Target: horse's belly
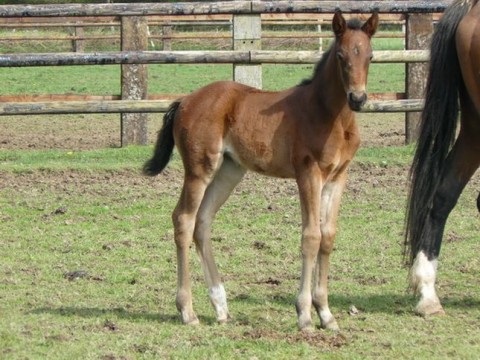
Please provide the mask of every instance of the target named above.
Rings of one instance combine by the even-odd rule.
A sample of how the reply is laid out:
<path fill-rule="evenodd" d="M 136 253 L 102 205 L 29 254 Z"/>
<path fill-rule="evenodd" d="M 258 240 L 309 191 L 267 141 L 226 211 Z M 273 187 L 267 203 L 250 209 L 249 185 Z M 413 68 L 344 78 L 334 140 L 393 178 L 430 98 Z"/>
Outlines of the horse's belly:
<path fill-rule="evenodd" d="M 287 147 L 275 145 L 271 143 L 252 138 L 245 138 L 243 139 L 230 139 L 226 142 L 225 153 L 235 161 L 244 167 L 252 171 L 269 176 L 285 178 L 293 178 L 295 174 L 290 157 L 290 152 Z"/>

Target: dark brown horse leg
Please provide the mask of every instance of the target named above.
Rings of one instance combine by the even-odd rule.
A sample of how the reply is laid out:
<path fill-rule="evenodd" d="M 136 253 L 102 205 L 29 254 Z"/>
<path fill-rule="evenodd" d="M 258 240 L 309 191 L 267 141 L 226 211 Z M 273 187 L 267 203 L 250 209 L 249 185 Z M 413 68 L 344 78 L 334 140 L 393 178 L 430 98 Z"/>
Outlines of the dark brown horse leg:
<path fill-rule="evenodd" d="M 298 320 L 298 326 L 300 330 L 312 330 L 312 325 L 311 310 L 312 300 L 311 287 L 313 271 L 315 266 L 315 261 L 320 248 L 321 239 L 320 222 L 320 207 L 322 183 L 322 179 L 321 170 L 315 165 L 311 165 L 310 168 L 301 170 L 297 177 L 297 182 L 299 190 L 302 218 L 302 237 L 301 241 L 302 265 L 300 288 L 296 304 Z"/>
<path fill-rule="evenodd" d="M 329 261 L 330 254 L 333 249 L 334 241 L 336 233 L 336 225 L 340 202 L 346 179 L 346 173 L 343 173 L 333 181 L 326 183 L 322 190 L 321 207 L 321 227 L 322 239 L 319 253 L 317 258 L 315 287 L 313 293 L 313 304 L 320 318 L 322 328 L 333 330 L 338 330 L 339 328 L 337 323 L 329 308 L 328 301 L 328 279 L 330 259 Z"/>
<path fill-rule="evenodd" d="M 209 294 L 211 302 L 216 312 L 217 321 L 220 323 L 226 322 L 229 318 L 226 293 L 223 285 L 213 256 L 211 240 L 211 226 L 217 212 L 227 199 L 235 187 L 242 180 L 246 170 L 235 163 L 226 156 L 223 163 L 211 183 L 207 189 L 198 213 L 195 227 L 194 238 L 198 254 L 201 260 L 206 282 L 209 289 Z"/>
<path fill-rule="evenodd" d="M 424 236 L 427 241 L 418 251 L 411 272 L 411 283 L 416 292 L 420 295 L 420 300 L 416 308 L 417 314 L 428 315 L 444 312 L 435 290 L 435 285 L 437 266 L 437 259 L 439 255 L 446 221 L 465 186 L 478 167 L 480 160 L 480 152 L 475 152 L 475 147 L 479 146 L 472 134 L 461 133 L 447 159 L 447 166 L 433 199 L 433 204 L 425 222 Z"/>
<path fill-rule="evenodd" d="M 479 195 L 477 198 L 477 208 L 480 213 L 480 192 Z"/>

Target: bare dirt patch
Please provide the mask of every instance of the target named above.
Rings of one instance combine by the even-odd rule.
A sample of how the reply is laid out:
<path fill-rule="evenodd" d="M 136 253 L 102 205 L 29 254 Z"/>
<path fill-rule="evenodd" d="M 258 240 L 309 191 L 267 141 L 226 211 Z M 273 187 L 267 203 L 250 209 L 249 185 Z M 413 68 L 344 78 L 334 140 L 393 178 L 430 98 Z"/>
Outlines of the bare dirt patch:
<path fill-rule="evenodd" d="M 328 334 L 324 332 L 299 332 L 288 334 L 271 330 L 263 329 L 254 329 L 243 334 L 242 340 L 257 340 L 259 339 L 275 341 L 283 340 L 290 344 L 302 343 L 306 343 L 313 347 L 324 348 L 338 348 L 347 344 L 346 338 L 341 334 Z"/>
<path fill-rule="evenodd" d="M 85 114 L 81 115 L 22 116 L 10 116 L 0 117 L 0 149 L 51 149 L 82 150 L 120 147 L 120 114 Z M 362 146 L 400 146 L 404 144 L 404 114 L 357 114 L 358 121 L 361 133 Z M 149 114 L 149 142 L 153 143 L 161 126 L 163 114 Z"/>

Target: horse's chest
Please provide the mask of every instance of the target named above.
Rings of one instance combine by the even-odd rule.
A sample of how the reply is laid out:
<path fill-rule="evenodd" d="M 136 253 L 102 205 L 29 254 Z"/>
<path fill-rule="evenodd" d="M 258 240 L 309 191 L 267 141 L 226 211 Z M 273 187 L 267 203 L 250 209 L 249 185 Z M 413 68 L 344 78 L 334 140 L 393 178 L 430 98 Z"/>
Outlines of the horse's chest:
<path fill-rule="evenodd" d="M 359 137 L 357 132 L 353 131 L 345 131 L 342 129 L 337 129 L 339 130 L 331 133 L 333 134 L 324 140 L 326 141 L 317 143 L 312 149 L 313 158 L 316 162 L 324 175 L 325 178 L 330 178 L 334 177 L 345 170 L 357 151 L 359 144 Z"/>

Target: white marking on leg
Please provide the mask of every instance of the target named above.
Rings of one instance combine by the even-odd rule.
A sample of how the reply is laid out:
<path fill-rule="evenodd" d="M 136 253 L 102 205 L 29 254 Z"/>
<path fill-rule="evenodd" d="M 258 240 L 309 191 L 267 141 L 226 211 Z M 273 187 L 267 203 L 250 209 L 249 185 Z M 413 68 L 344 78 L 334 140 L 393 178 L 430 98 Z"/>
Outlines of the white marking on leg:
<path fill-rule="evenodd" d="M 229 317 L 228 310 L 226 294 L 223 284 L 218 284 L 220 285 L 212 286 L 209 290 L 209 295 L 212 303 L 215 309 L 217 316 L 217 322 L 223 322 L 227 321 Z"/>
<path fill-rule="evenodd" d="M 438 262 L 436 259 L 432 260 L 428 260 L 427 256 L 422 251 L 416 256 L 411 272 L 411 284 L 415 292 L 419 294 L 423 297 L 429 297 L 436 296 L 435 290 L 434 286 L 435 286 L 436 275 Z"/>
<path fill-rule="evenodd" d="M 416 308 L 417 313 L 422 315 L 443 314 L 444 312 L 439 299 L 436 293 L 435 286 L 437 267 L 438 263 L 437 259 L 429 260 L 428 259 L 424 252 L 420 252 L 416 257 L 411 270 L 411 284 L 415 292 L 420 295 L 420 300 Z"/>

